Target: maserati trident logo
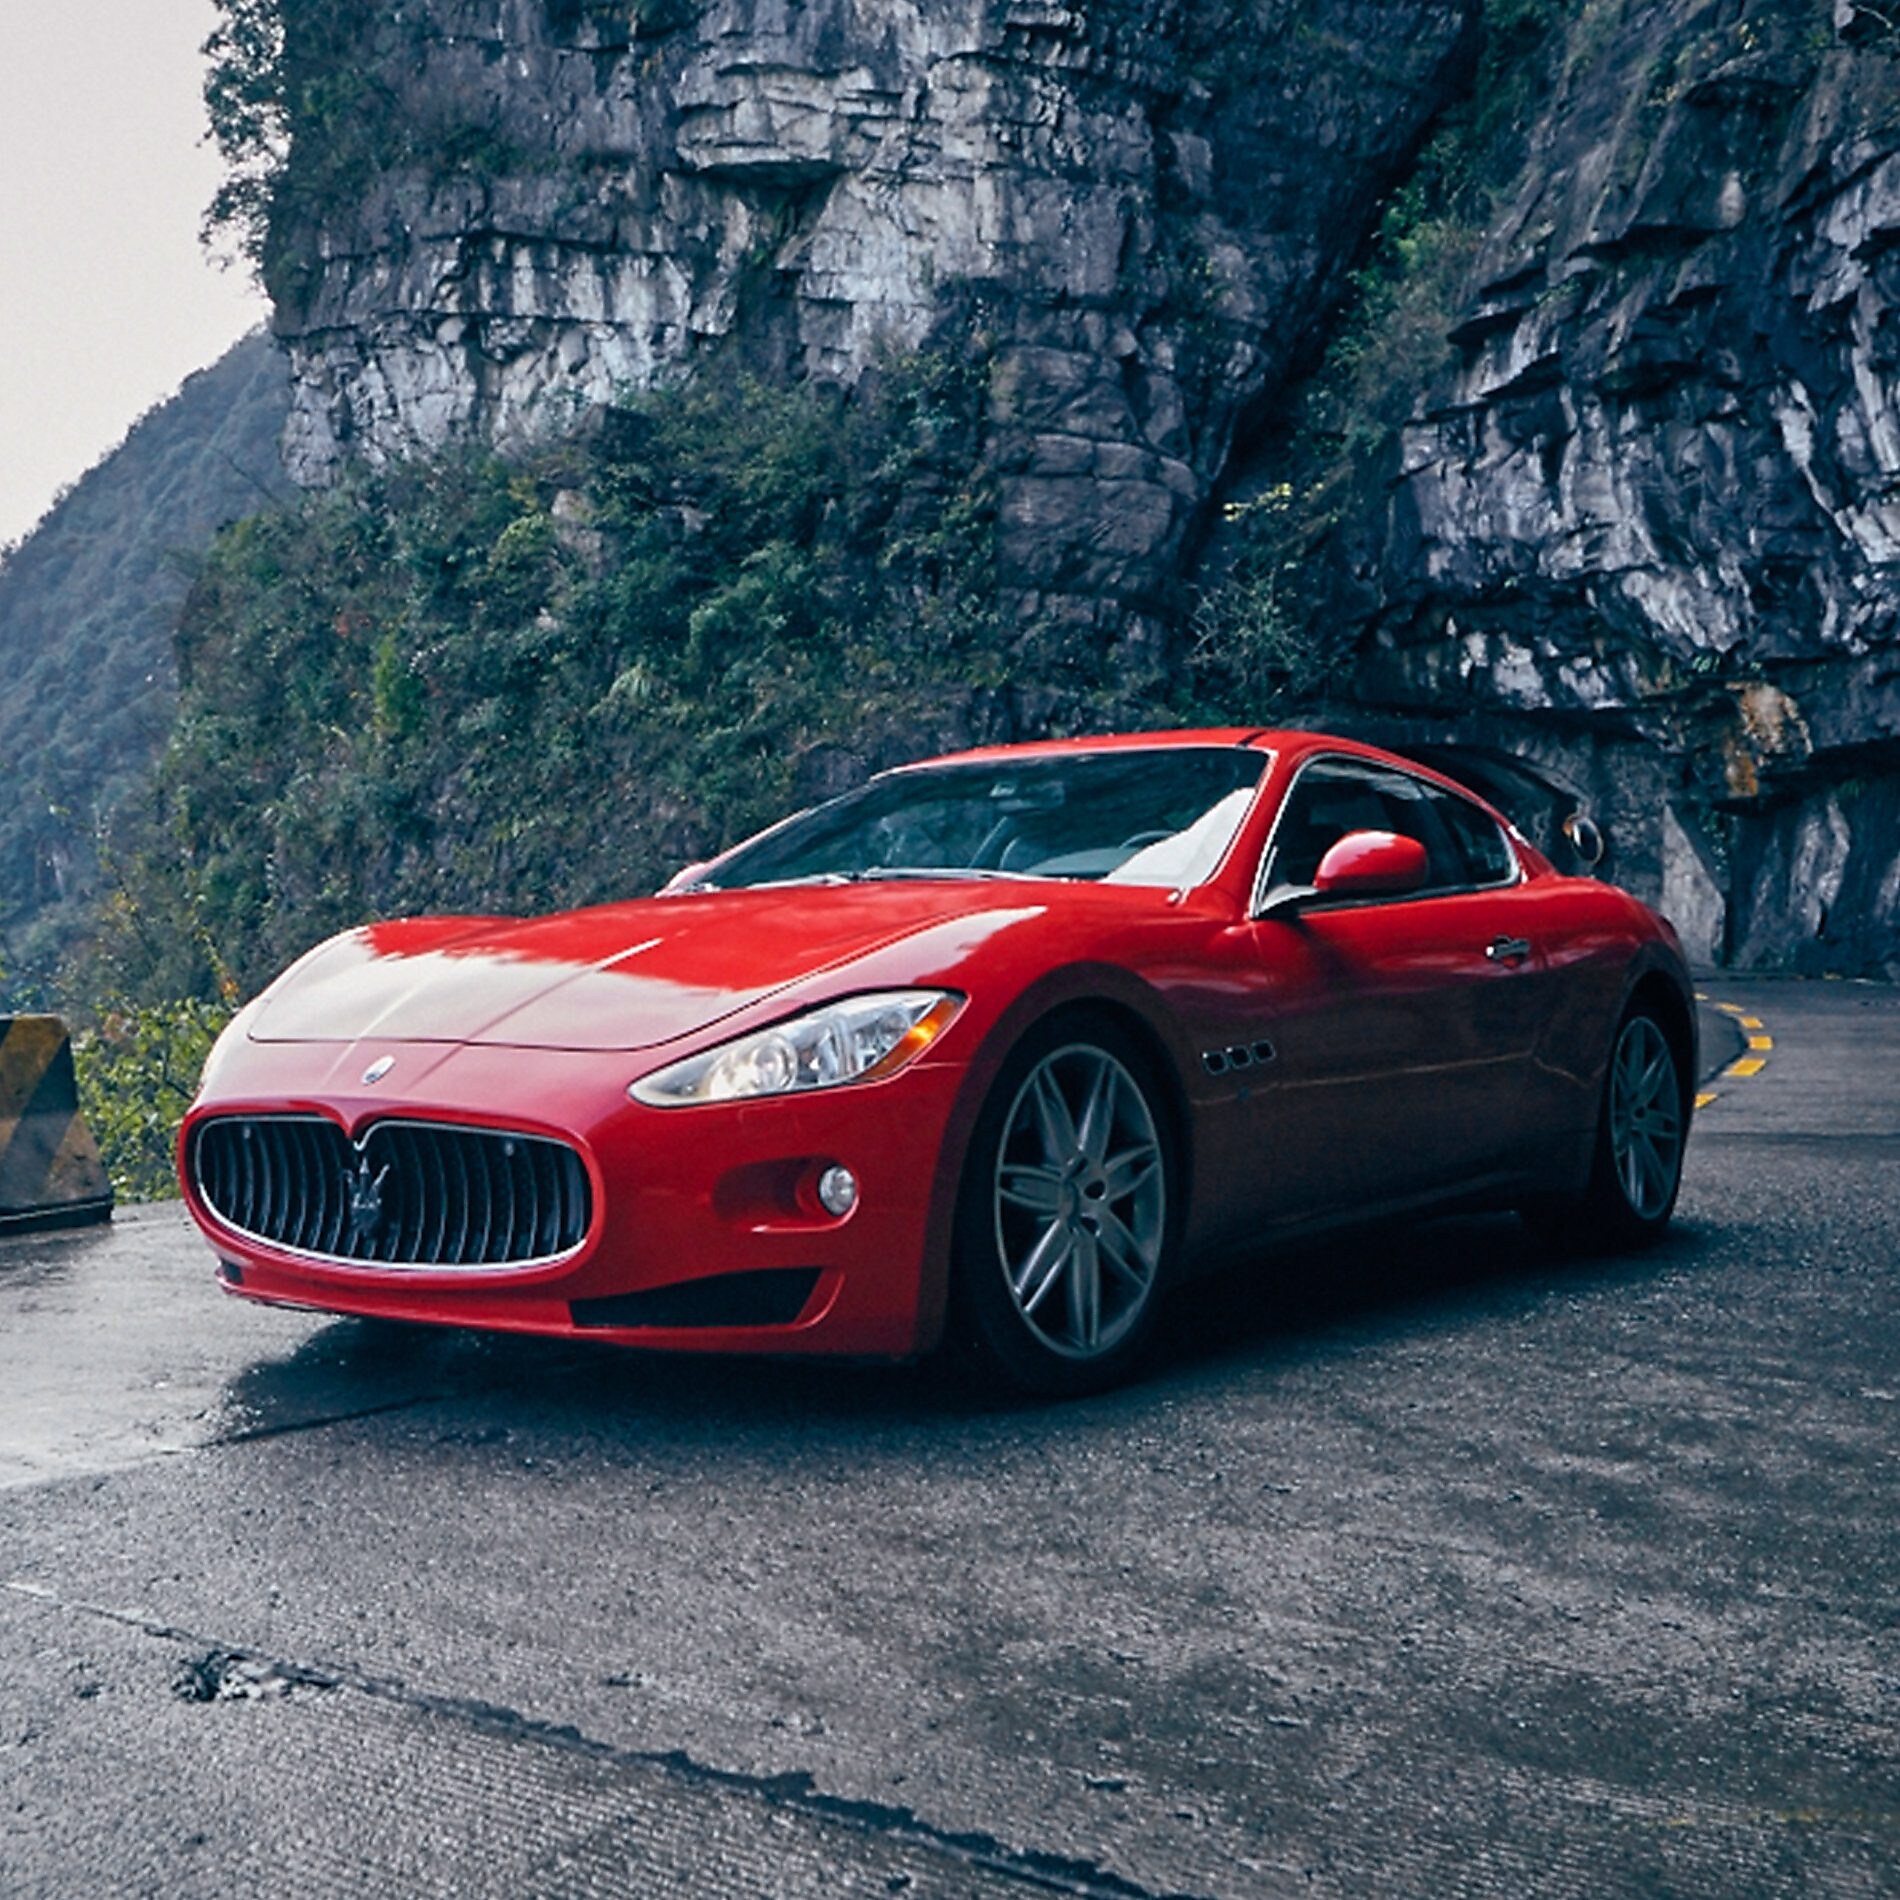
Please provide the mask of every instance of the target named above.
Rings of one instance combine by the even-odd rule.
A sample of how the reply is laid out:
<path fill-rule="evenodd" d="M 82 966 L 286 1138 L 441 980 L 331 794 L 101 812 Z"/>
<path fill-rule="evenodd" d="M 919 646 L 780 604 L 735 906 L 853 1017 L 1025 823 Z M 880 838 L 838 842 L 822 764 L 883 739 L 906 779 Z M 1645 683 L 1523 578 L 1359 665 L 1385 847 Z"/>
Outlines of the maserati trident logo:
<path fill-rule="evenodd" d="M 390 1170 L 388 1163 L 374 1173 L 368 1155 L 359 1158 L 354 1174 L 345 1172 L 345 1181 L 348 1188 L 351 1225 L 354 1236 L 366 1242 L 374 1240 L 381 1226 L 384 1212 L 382 1188 Z"/>
<path fill-rule="evenodd" d="M 376 1084 L 388 1074 L 394 1065 L 395 1057 L 387 1054 L 380 1057 L 365 1070 L 361 1078 L 362 1085 L 367 1086 Z"/>

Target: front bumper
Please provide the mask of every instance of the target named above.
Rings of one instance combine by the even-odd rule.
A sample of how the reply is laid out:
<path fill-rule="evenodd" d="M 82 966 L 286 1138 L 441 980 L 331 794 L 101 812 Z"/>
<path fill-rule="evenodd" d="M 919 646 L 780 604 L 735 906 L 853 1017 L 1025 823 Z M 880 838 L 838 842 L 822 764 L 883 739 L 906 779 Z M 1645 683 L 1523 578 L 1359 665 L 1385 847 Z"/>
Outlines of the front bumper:
<path fill-rule="evenodd" d="M 341 1313 L 590 1339 L 677 1350 L 907 1356 L 929 1349 L 939 1334 L 964 1125 L 964 1065 L 927 1059 L 884 1081 L 753 1102 L 658 1110 L 631 1102 L 625 1088 L 643 1065 L 638 1055 L 379 1042 L 350 1045 L 246 1043 L 187 1116 L 179 1151 L 187 1206 L 220 1257 L 226 1290 L 261 1301 Z M 381 1119 L 434 1120 L 558 1137 L 579 1150 L 592 1181 L 593 1217 L 579 1249 L 551 1265 L 473 1269 L 360 1265 L 310 1259 L 228 1228 L 208 1206 L 187 1165 L 195 1129 L 212 1115 L 291 1113 L 323 1114 L 353 1138 Z M 747 1314 L 749 1290 L 766 1287 L 782 1311 L 786 1287 L 808 1288 L 794 1315 L 764 1324 L 703 1323 L 706 1315 Z M 815 1200 L 816 1176 L 833 1163 L 848 1166 L 861 1184 L 857 1206 L 839 1219 Z M 386 1081 L 367 1087 L 360 1080 L 371 1059 L 395 1054 Z M 738 1296 L 693 1298 L 685 1290 L 719 1281 Z M 683 1290 L 651 1302 L 635 1297 L 662 1289 Z"/>

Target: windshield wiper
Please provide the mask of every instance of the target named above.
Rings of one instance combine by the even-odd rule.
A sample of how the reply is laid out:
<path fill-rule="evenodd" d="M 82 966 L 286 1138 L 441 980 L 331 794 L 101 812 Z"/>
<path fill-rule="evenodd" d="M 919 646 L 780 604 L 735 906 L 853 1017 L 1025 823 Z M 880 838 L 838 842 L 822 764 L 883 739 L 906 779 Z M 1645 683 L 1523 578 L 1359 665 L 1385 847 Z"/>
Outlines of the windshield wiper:
<path fill-rule="evenodd" d="M 1078 881 L 1074 874 L 1048 872 L 1012 871 L 981 867 L 927 867 L 893 866 L 847 871 L 824 871 L 763 880 L 750 884 L 725 885 L 709 881 L 696 881 L 659 894 L 671 896 L 738 890 L 762 890 L 832 886 L 893 881 L 973 880 L 1021 882 L 1043 880 Z"/>
<path fill-rule="evenodd" d="M 709 880 L 699 880 L 655 894 L 662 896 L 714 893 L 752 889 L 778 889 L 810 886 L 843 885 L 857 880 L 858 874 L 839 872 L 817 872 L 763 880 L 753 884 L 726 885 Z"/>
<path fill-rule="evenodd" d="M 973 880 L 1030 881 L 1042 878 L 1054 878 L 1071 881 L 1067 874 L 1030 871 L 1016 871 L 982 867 L 917 867 L 895 866 L 871 868 L 843 875 L 846 881 L 857 882 L 920 880 Z"/>

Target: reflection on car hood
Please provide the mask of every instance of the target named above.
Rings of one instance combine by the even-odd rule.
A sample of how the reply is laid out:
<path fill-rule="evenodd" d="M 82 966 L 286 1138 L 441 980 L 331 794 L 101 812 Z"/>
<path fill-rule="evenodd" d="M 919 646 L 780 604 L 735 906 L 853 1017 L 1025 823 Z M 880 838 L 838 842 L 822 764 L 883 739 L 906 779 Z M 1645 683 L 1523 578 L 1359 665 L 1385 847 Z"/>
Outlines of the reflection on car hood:
<path fill-rule="evenodd" d="M 258 1041 L 352 1042 L 368 1038 L 599 1050 L 645 1049 L 705 1027 L 790 985 L 952 920 L 983 928 L 1022 918 L 1025 892 L 1045 895 L 1048 887 L 945 882 L 834 887 L 780 887 L 637 901 L 538 919 L 433 918 L 370 926 L 334 939 L 291 969 L 260 1002 L 248 1033 Z M 922 953 L 919 966 L 953 960 L 958 943 L 951 940 Z M 967 949 L 968 928 L 949 933 Z"/>

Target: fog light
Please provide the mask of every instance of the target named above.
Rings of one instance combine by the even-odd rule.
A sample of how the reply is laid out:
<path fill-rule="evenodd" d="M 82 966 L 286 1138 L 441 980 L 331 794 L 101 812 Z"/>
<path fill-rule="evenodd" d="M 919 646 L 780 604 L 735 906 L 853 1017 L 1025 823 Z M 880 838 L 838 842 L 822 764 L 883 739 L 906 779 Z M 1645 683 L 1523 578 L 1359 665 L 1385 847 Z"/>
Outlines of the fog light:
<path fill-rule="evenodd" d="M 858 1183 L 852 1172 L 846 1167 L 834 1165 L 826 1170 L 819 1179 L 817 1190 L 818 1199 L 826 1212 L 837 1218 L 849 1213 L 855 1205 L 858 1197 Z"/>

